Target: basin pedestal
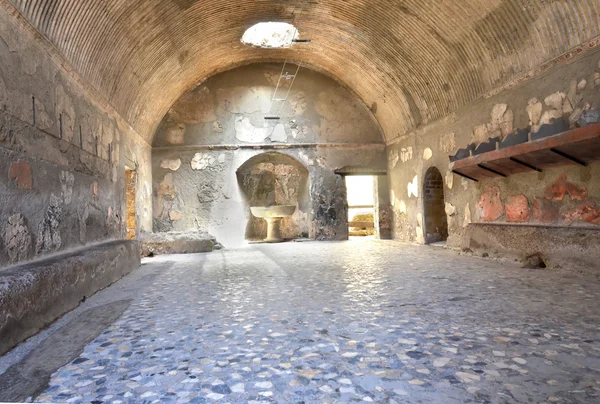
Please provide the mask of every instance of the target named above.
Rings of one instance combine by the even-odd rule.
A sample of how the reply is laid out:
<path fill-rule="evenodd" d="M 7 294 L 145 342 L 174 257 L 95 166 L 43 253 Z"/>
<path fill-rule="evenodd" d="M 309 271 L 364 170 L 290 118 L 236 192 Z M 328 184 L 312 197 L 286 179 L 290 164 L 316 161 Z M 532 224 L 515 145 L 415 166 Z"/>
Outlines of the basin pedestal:
<path fill-rule="evenodd" d="M 280 227 L 283 217 L 275 217 L 271 218 L 265 218 L 268 226 L 267 231 L 267 238 L 263 241 L 270 243 L 276 243 L 285 241 L 281 236 L 281 227 Z"/>
<path fill-rule="evenodd" d="M 251 211 L 254 216 L 265 219 L 268 225 L 267 234 L 267 238 L 263 241 L 270 243 L 274 243 L 283 242 L 284 240 L 281 236 L 281 222 L 284 217 L 292 216 L 295 211 L 296 207 L 295 205 L 274 205 L 276 206 L 262 207 L 250 207 Z"/>

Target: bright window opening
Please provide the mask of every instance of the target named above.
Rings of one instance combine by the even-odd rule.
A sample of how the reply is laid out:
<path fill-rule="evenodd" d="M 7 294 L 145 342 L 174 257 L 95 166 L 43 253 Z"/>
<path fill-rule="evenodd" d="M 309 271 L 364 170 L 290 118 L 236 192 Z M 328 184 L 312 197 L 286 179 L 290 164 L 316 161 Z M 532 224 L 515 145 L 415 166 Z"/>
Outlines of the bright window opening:
<path fill-rule="evenodd" d="M 346 183 L 348 204 L 349 236 L 373 236 L 375 233 L 374 218 L 375 211 L 374 182 L 374 176 L 346 176 Z"/>
<path fill-rule="evenodd" d="M 250 27 L 244 34 L 242 38 L 242 43 L 250 45 L 265 48 L 283 48 L 290 47 L 293 40 L 299 38 L 298 30 L 293 25 L 282 22 L 262 22 Z"/>

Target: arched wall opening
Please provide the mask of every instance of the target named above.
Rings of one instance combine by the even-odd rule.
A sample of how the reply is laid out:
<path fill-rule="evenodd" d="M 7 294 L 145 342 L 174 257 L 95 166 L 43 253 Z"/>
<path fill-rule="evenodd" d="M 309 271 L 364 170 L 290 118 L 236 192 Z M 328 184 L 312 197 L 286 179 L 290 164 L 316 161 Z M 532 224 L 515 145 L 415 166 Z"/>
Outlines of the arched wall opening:
<path fill-rule="evenodd" d="M 323 74 L 303 68 L 293 82 L 285 78 L 278 88 L 287 96 L 285 102 L 275 105 L 271 102 L 281 74 L 282 64 L 263 63 L 240 67 L 215 75 L 189 91 L 176 102 L 161 122 L 154 138 L 152 153 L 154 192 L 154 232 L 207 231 L 226 247 L 245 245 L 247 239 L 261 238 L 265 230 L 264 220 L 252 218 L 249 207 L 253 204 L 284 203 L 285 186 L 264 194 L 271 200 L 257 198 L 256 187 L 276 186 L 279 173 L 291 181 L 287 186 L 296 189 L 298 209 L 284 225 L 284 237 L 291 238 L 307 235 L 311 238 L 327 240 L 344 240 L 348 235 L 344 181 L 335 172 L 342 167 L 353 166 L 364 167 L 374 172 L 385 172 L 385 147 L 382 134 L 371 112 L 354 93 Z M 272 121 L 264 117 L 277 113 L 280 119 Z M 296 72 L 296 66 L 288 66 L 289 72 Z"/>
<path fill-rule="evenodd" d="M 429 244 L 447 240 L 448 236 L 448 225 L 447 216 L 445 210 L 444 187 L 444 180 L 439 170 L 435 167 L 430 167 L 425 174 L 423 186 L 424 220 L 424 229 L 425 243 Z"/>
<path fill-rule="evenodd" d="M 309 222 L 307 213 L 310 208 L 309 181 L 309 173 L 305 166 L 297 160 L 285 154 L 274 152 L 266 152 L 250 158 L 236 171 L 238 184 L 244 196 L 248 213 L 248 219 L 245 234 L 247 240 L 264 240 L 267 234 L 267 223 L 264 219 L 254 216 L 250 211 L 250 207 L 268 207 L 282 205 L 292 205 L 297 208 L 291 217 L 285 217 L 281 223 L 281 234 L 284 239 L 291 239 L 309 236 Z"/>

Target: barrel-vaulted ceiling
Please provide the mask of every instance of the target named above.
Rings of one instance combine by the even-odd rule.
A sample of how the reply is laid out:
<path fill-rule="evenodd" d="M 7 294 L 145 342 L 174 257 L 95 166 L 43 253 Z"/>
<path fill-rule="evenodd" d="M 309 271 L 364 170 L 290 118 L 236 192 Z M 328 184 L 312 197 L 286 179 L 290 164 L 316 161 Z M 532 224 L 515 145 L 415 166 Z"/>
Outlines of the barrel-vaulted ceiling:
<path fill-rule="evenodd" d="M 332 75 L 352 89 L 374 110 L 388 140 L 444 115 L 579 45 L 600 35 L 600 0 L 200 0 L 10 0 L 40 33 L 48 39 L 80 75 L 96 88 L 139 133 L 150 140 L 158 123 L 171 106 L 187 89 L 216 72 L 250 62 L 290 58 Z M 261 21 L 281 21 L 295 23 L 303 37 L 313 41 L 286 50 L 251 48 L 239 40 L 247 28 Z"/>

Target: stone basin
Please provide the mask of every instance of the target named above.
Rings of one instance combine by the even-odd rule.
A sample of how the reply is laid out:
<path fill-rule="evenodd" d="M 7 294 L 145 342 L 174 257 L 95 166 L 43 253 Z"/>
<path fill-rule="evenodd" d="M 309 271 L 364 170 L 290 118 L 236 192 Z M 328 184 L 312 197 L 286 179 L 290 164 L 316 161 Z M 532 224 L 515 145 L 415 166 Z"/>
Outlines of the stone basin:
<path fill-rule="evenodd" d="M 281 236 L 280 224 L 282 219 L 293 215 L 296 209 L 296 205 L 274 205 L 272 206 L 259 206 L 250 208 L 253 215 L 256 217 L 262 218 L 266 220 L 268 225 L 267 238 L 263 241 L 271 243 L 283 242 L 284 240 Z"/>

